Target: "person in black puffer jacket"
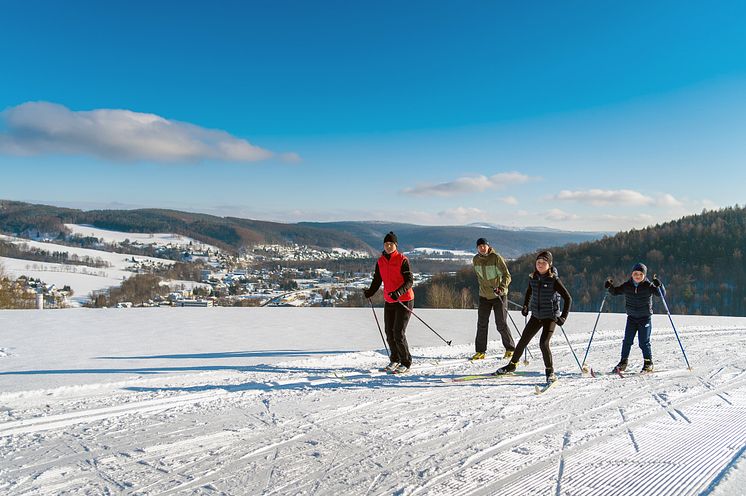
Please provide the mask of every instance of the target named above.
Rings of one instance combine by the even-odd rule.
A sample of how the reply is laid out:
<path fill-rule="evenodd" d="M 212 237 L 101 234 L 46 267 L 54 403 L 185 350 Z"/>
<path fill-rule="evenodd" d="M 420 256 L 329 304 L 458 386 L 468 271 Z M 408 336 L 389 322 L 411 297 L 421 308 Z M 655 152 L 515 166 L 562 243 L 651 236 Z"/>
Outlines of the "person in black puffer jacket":
<path fill-rule="evenodd" d="M 521 315 L 527 316 L 531 311 L 531 317 L 527 323 L 510 362 L 496 371 L 496 376 L 514 372 L 516 368 L 521 355 L 533 337 L 541 330 L 540 347 L 543 357 L 547 382 L 552 382 L 556 380 L 553 367 L 552 356 L 549 344 L 556 326 L 564 324 L 569 313 L 572 301 L 570 294 L 559 279 L 553 265 L 553 257 L 550 251 L 542 251 L 536 256 L 535 271 L 530 275 Z M 554 297 L 555 292 L 559 293 L 563 302 L 561 309 Z"/>
<path fill-rule="evenodd" d="M 653 363 L 650 339 L 652 330 L 653 296 L 665 297 L 665 289 L 659 280 L 655 277 L 651 281 L 646 278 L 647 268 L 644 263 L 637 263 L 632 269 L 631 277 L 619 286 L 614 286 L 612 279 L 607 279 L 605 286 L 611 295 L 624 295 L 627 319 L 620 363 L 614 368 L 614 372 L 621 372 L 627 369 L 629 355 L 636 335 L 638 336 L 638 343 L 643 353 L 644 365 L 641 372 L 646 373 L 653 371 Z"/>

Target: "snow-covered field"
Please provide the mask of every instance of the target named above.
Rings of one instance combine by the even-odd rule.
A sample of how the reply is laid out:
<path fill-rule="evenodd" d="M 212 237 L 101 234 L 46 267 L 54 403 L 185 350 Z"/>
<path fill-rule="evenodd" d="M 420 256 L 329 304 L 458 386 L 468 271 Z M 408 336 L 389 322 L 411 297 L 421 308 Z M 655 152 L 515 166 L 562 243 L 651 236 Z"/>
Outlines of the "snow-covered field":
<path fill-rule="evenodd" d="M 171 233 L 134 233 L 108 230 L 99 228 L 90 225 L 68 224 L 64 225 L 74 234 L 102 239 L 106 243 L 121 243 L 128 239 L 130 243 L 138 243 L 144 245 L 167 246 L 186 246 L 191 245 L 196 249 L 208 249 L 217 250 L 215 247 L 189 237 Z"/>
<path fill-rule="evenodd" d="M 132 259 L 153 264 L 172 265 L 174 261 L 165 259 L 120 253 L 115 253 L 83 248 L 66 246 L 52 243 L 32 241 L 22 238 L 0 235 L 0 239 L 51 252 L 57 251 L 95 259 L 100 259 L 106 262 L 111 266 L 98 268 L 85 266 L 33 261 L 4 257 L 0 257 L 0 262 L 8 275 L 14 279 L 23 275 L 44 281 L 49 284 L 53 284 L 60 288 L 69 285 L 75 293 L 70 302 L 76 307 L 88 300 L 91 292 L 121 285 L 122 281 L 132 276 L 134 273 L 125 269 L 133 265 Z M 199 283 L 184 281 L 171 281 L 170 286 L 184 285 L 188 288 L 201 285 Z"/>
<path fill-rule="evenodd" d="M 658 373 L 646 375 L 582 377 L 561 332 L 551 341 L 560 381 L 543 395 L 534 395 L 534 385 L 543 381 L 543 367 L 536 343 L 531 348 L 535 358 L 517 376 L 457 383 L 453 377 L 493 371 L 502 362 L 500 342 L 490 341 L 489 360 L 471 364 L 464 359 L 472 353 L 476 311 L 416 310 L 418 314 L 454 344 L 449 348 L 414 318 L 407 334 L 416 360 L 411 374 L 393 377 L 370 371 L 387 362 L 370 309 L 213 308 L 114 310 L 0 311 L 0 494 L 340 494 L 659 495 L 737 495 L 746 494 L 746 318 L 673 316 L 694 371 L 688 371 L 666 316 L 654 317 L 653 349 Z M 624 315 L 603 314 L 588 361 L 596 370 L 609 370 L 618 359 Z M 581 360 L 596 315 L 574 313 L 565 327 Z M 641 367 L 640 350 L 633 348 L 632 369 Z"/>

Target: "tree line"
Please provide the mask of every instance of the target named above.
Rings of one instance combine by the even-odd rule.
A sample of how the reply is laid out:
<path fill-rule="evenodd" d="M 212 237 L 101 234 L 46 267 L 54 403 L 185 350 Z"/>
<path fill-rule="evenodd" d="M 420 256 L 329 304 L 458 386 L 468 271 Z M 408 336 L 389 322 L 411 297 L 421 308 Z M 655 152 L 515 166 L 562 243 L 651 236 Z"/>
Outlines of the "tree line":
<path fill-rule="evenodd" d="M 53 251 L 30 247 L 26 244 L 17 244 L 0 240 L 0 257 L 13 258 L 41 262 L 86 266 L 96 268 L 106 268 L 111 267 L 111 264 L 100 257 L 80 256 L 76 254 L 71 254 L 65 251 Z"/>

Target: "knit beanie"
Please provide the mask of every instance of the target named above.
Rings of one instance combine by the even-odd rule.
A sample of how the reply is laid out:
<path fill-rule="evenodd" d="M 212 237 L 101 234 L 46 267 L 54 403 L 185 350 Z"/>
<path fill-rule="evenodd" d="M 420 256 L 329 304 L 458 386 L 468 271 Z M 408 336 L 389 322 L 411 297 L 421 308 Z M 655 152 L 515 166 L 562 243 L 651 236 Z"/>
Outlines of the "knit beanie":
<path fill-rule="evenodd" d="M 489 245 L 489 244 L 485 238 L 480 238 L 476 241 L 476 245 L 478 246 L 483 244 L 485 245 Z"/>
<path fill-rule="evenodd" d="M 550 265 L 554 264 L 553 263 L 553 256 L 551 252 L 546 250 L 541 252 L 536 256 L 536 260 L 542 259 L 546 261 Z"/>
<path fill-rule="evenodd" d="M 398 241 L 397 237 L 392 230 L 384 237 L 384 243 L 391 242 L 392 242 L 398 245 Z"/>
<path fill-rule="evenodd" d="M 633 266 L 632 271 L 632 272 L 639 271 L 646 275 L 647 271 L 647 268 L 645 264 L 638 262 Z"/>

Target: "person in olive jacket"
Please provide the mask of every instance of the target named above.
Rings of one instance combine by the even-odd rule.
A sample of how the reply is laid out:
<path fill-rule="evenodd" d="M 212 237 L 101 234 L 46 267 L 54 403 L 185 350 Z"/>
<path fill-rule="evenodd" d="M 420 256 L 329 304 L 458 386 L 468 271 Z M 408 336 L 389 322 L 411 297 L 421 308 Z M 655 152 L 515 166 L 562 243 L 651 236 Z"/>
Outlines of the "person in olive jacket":
<path fill-rule="evenodd" d="M 511 276 L 504 259 L 489 244 L 485 238 L 479 238 L 476 243 L 478 252 L 473 258 L 473 264 L 479 284 L 479 299 L 477 328 L 475 342 L 476 353 L 472 356 L 472 360 L 484 359 L 488 341 L 488 332 L 490 313 L 494 313 L 496 327 L 502 339 L 502 343 L 505 348 L 504 358 L 511 358 L 515 350 L 515 344 L 507 323 L 507 302 L 508 288 L 511 281 Z"/>
<path fill-rule="evenodd" d="M 522 309 L 522 315 L 527 316 L 531 311 L 531 317 L 526 324 L 521 338 L 516 347 L 515 353 L 510 362 L 496 371 L 496 376 L 511 373 L 515 371 L 521 355 L 533 337 L 541 330 L 540 345 L 544 363 L 547 382 L 554 382 L 557 378 L 554 373 L 552 356 L 549 344 L 556 326 L 564 324 L 568 316 L 572 301 L 570 294 L 559 279 L 556 270 L 553 266 L 553 257 L 550 251 L 542 251 L 537 256 L 535 262 L 535 270 L 529 277 L 529 281 Z M 560 308 L 559 301 L 555 297 L 555 293 L 559 294 L 563 302 Z"/>
<path fill-rule="evenodd" d="M 653 296 L 659 297 L 665 297 L 665 289 L 656 276 L 651 281 L 646 278 L 647 268 L 644 263 L 637 263 L 632 269 L 631 277 L 619 286 L 614 286 L 612 279 L 607 279 L 605 286 L 611 295 L 624 295 L 626 312 L 628 315 L 622 347 L 621 360 L 614 369 L 615 372 L 621 372 L 626 370 L 631 349 L 636 334 L 643 354 L 644 364 L 641 373 L 648 373 L 653 371 L 653 364 L 651 344 L 650 339 L 652 330 Z"/>
<path fill-rule="evenodd" d="M 383 283 L 384 307 L 384 324 L 386 337 L 390 350 L 390 362 L 383 370 L 396 374 L 406 372 L 411 368 L 412 360 L 406 337 L 406 329 L 414 305 L 413 278 L 408 258 L 398 251 L 398 238 L 393 232 L 389 232 L 384 238 L 383 251 L 377 262 L 372 282 L 369 288 L 363 291 L 366 298 L 371 298 Z"/>

